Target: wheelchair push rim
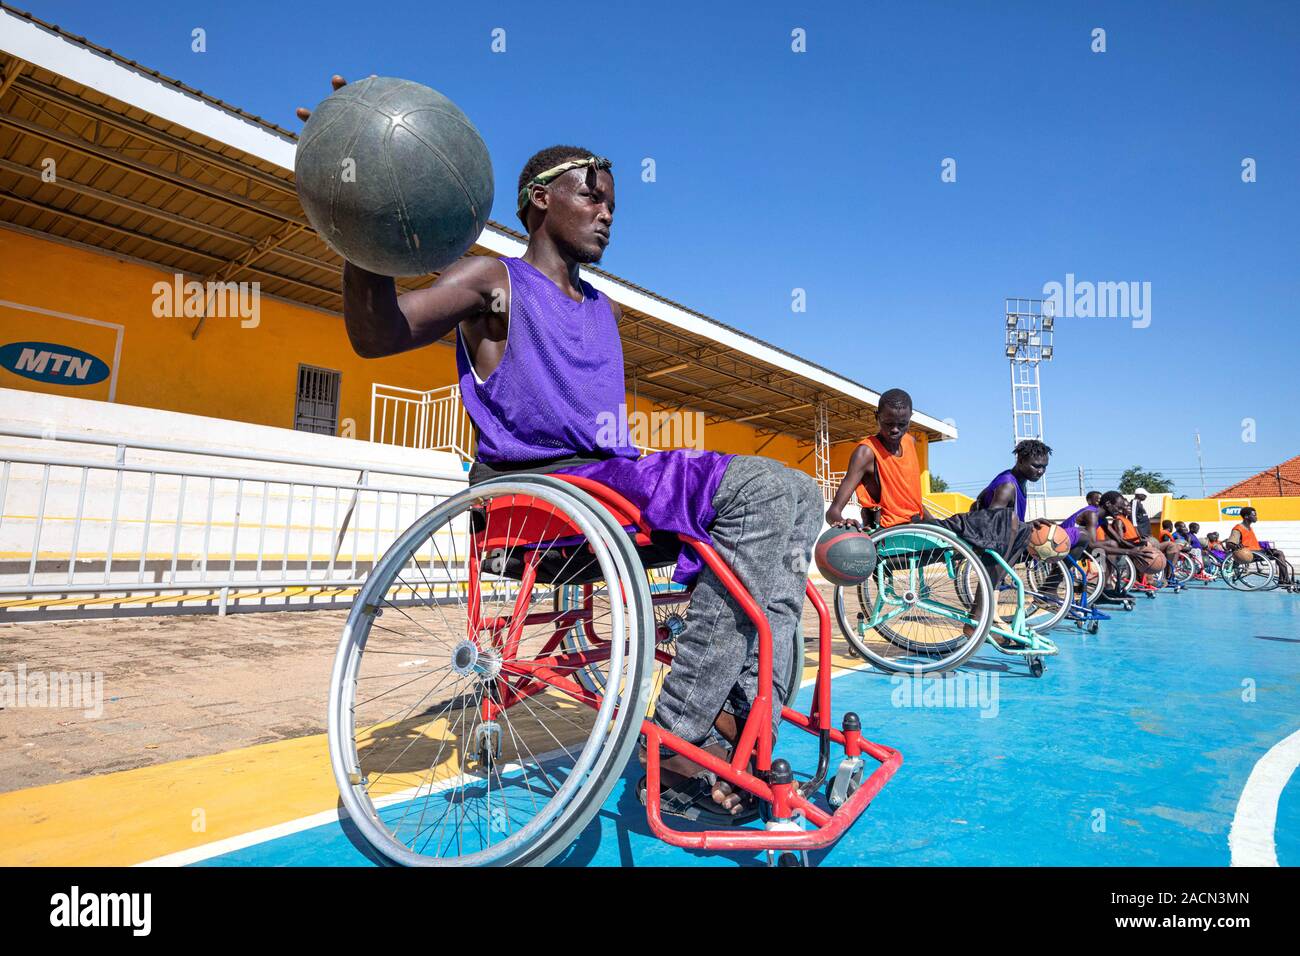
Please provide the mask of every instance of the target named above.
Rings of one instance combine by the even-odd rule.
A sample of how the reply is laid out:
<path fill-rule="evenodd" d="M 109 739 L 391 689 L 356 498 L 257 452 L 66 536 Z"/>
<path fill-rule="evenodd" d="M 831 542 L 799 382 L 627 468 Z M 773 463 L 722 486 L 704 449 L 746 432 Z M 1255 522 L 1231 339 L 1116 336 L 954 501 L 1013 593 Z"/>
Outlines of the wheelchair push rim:
<path fill-rule="evenodd" d="M 1082 559 L 1078 562 L 1085 578 L 1083 590 L 1086 591 L 1087 601 L 1090 605 L 1096 603 L 1101 597 L 1106 589 L 1107 577 L 1107 560 L 1105 554 L 1098 549 L 1086 551 Z"/>
<path fill-rule="evenodd" d="M 1075 578 L 1065 562 L 1029 560 L 1015 566 L 1016 573 L 1021 579 L 1023 590 L 1024 621 L 1026 626 L 1041 634 L 1052 630 L 1066 617 L 1075 599 Z M 1019 597 L 1013 582 L 1005 578 L 999 585 L 999 614 L 1009 622 L 1016 612 Z"/>
<path fill-rule="evenodd" d="M 495 479 L 453 496 L 426 513 L 394 544 L 373 569 L 354 604 L 336 655 L 330 689 L 329 734 L 331 764 L 343 805 L 366 841 L 392 861 L 410 866 L 543 864 L 564 850 L 590 821 L 620 776 L 636 745 L 650 687 L 654 628 L 649 590 L 630 538 L 592 497 L 556 478 Z M 565 631 L 582 614 L 591 629 L 605 638 L 597 647 L 577 654 L 562 646 Z M 584 609 L 556 611 L 553 591 L 579 580 L 593 598 Z M 594 694 L 573 677 L 594 667 L 604 667 L 603 692 Z"/>
<path fill-rule="evenodd" d="M 833 607 L 841 632 L 856 652 L 880 669 L 893 672 L 927 673 L 955 668 L 975 654 L 984 641 L 993 620 L 994 591 L 988 573 L 972 548 L 945 528 L 911 525 L 885 529 L 872 534 L 879 560 L 871 577 L 856 587 L 836 587 Z"/>

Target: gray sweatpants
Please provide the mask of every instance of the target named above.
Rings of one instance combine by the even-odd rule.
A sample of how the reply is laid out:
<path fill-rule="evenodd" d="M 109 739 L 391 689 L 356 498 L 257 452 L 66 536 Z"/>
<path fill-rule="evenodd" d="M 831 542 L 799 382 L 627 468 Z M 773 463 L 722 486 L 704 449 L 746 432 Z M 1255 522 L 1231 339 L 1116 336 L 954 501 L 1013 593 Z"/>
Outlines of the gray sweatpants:
<path fill-rule="evenodd" d="M 824 501 L 813 477 L 761 456 L 736 456 L 729 463 L 712 502 L 718 517 L 708 529 L 716 550 L 766 613 L 773 638 L 774 735 L 780 723 L 780 703 L 788 689 L 785 685 L 791 665 L 795 628 L 800 626 L 810 553 L 822 524 Z M 707 565 L 697 580 L 673 662 L 658 698 L 655 720 L 659 726 L 696 745 L 705 740 L 721 710 L 726 709 L 743 721 L 758 693 L 758 630 Z"/>

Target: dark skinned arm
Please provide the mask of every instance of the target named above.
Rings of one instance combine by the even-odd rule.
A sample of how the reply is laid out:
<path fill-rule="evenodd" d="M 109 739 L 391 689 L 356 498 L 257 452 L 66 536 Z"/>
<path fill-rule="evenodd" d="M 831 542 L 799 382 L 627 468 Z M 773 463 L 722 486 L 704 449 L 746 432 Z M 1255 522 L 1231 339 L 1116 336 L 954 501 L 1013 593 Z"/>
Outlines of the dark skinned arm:
<path fill-rule="evenodd" d="M 1016 485 L 1005 483 L 996 488 L 987 506 L 988 510 L 1014 507 L 1016 503 Z"/>
<path fill-rule="evenodd" d="M 503 265 L 495 258 L 475 256 L 456 261 L 447 268 L 433 286 L 398 296 L 393 278 L 371 273 L 349 262 L 345 264 L 343 274 L 344 320 L 354 352 L 365 358 L 377 358 L 401 353 L 438 341 L 464 322 L 472 338 L 482 338 L 473 326 L 498 309 L 507 288 Z"/>
<path fill-rule="evenodd" d="M 852 498 L 855 490 L 869 473 L 875 475 L 875 457 L 870 445 L 858 445 L 851 455 L 846 471 L 832 502 L 826 513 L 826 521 L 833 526 L 843 526 L 853 521 L 843 518 L 842 511 Z"/>

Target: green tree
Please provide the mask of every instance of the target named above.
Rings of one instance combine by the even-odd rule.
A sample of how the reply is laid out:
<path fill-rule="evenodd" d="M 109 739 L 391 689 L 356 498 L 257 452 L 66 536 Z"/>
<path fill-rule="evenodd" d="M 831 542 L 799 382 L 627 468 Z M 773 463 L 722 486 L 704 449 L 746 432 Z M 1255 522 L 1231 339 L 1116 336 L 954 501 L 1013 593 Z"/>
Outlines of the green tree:
<path fill-rule="evenodd" d="M 1144 488 L 1152 494 L 1165 493 L 1172 493 L 1174 489 L 1174 481 L 1164 478 L 1158 471 L 1146 471 L 1140 466 L 1132 466 L 1125 470 L 1121 475 L 1118 488 L 1120 492 L 1127 495 L 1131 494 L 1139 487 Z"/>
<path fill-rule="evenodd" d="M 948 491 L 949 487 L 948 483 L 938 475 L 932 472 L 930 476 L 930 488 L 932 493 L 939 493 Z"/>

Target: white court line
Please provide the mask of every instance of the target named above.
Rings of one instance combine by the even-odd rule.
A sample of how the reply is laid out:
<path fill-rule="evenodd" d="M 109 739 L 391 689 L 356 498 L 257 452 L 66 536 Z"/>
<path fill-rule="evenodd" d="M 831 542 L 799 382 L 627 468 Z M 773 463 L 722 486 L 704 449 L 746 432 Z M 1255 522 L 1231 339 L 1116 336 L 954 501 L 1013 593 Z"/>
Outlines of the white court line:
<path fill-rule="evenodd" d="M 1240 796 L 1228 838 L 1231 856 L 1231 866 L 1280 866 L 1276 854 L 1275 832 L 1278 807 L 1280 797 L 1290 778 L 1300 764 L 1300 729 L 1272 747 L 1254 766 Z"/>
<path fill-rule="evenodd" d="M 183 866 L 270 841 L 322 825 L 340 821 L 351 816 L 344 808 L 339 807 L 307 816 L 134 864 L 140 867 L 160 867 Z M 372 802 L 376 809 L 381 810 L 419 796 L 423 792 L 426 797 L 458 786 L 471 779 L 480 780 L 486 779 L 474 774 L 462 773 L 438 783 L 426 789 L 423 784 L 394 793 Z M 522 764 L 508 763 L 501 767 L 499 774 L 523 769 Z M 536 758 L 540 764 L 560 753 L 559 747 Z"/>
<path fill-rule="evenodd" d="M 198 846 L 134 864 L 141 867 L 176 867 L 188 865 L 304 831 L 322 825 L 340 821 L 349 815 L 340 807 Z M 860 665 L 841 668 L 840 673 L 832 674 L 832 679 L 871 668 L 869 661 Z M 456 785 L 464 778 L 464 774 L 435 786 L 432 792 Z M 418 787 L 404 793 L 391 795 L 382 801 L 383 805 L 404 799 Z M 815 676 L 802 681 L 800 689 L 812 686 L 816 680 Z M 542 761 L 560 751 L 554 750 L 537 759 Z"/>

